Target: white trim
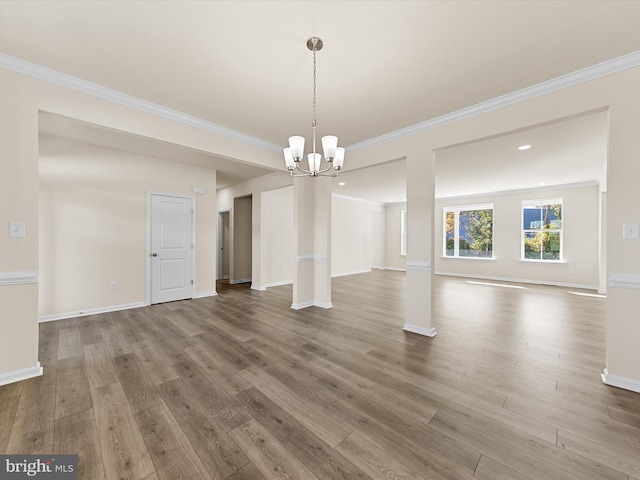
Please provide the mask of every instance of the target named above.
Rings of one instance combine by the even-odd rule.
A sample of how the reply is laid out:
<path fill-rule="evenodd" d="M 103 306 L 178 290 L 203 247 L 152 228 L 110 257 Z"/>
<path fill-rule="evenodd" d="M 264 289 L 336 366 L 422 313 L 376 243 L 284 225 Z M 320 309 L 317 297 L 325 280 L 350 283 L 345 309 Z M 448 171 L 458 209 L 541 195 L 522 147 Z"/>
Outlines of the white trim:
<path fill-rule="evenodd" d="M 230 285 L 231 284 L 235 284 L 248 283 L 252 281 L 252 278 L 246 278 L 244 279 L 239 279 L 229 280 Z"/>
<path fill-rule="evenodd" d="M 71 312 L 56 314 L 41 316 L 37 319 L 40 323 L 65 319 L 85 316 L 105 313 L 124 310 L 143 307 L 150 305 L 148 302 L 136 302 L 134 303 L 126 304 L 104 307 L 88 309 L 80 311 Z"/>
<path fill-rule="evenodd" d="M 291 308 L 295 310 L 298 310 L 313 306 L 326 309 L 332 308 L 333 306 L 331 302 L 326 303 L 313 301 L 309 301 L 303 303 L 297 304 L 293 304 L 292 303 Z"/>
<path fill-rule="evenodd" d="M 371 272 L 371 268 L 367 269 L 361 270 L 334 274 L 331 275 L 332 278 L 353 275 L 361 274 L 365 273 L 369 273 Z"/>
<path fill-rule="evenodd" d="M 38 275 L 38 270 L 31 270 L 27 271 L 20 271 L 0 272 L 0 286 L 38 283 L 39 280 Z"/>
<path fill-rule="evenodd" d="M 292 280 L 283 280 L 285 281 L 271 282 L 265 284 L 265 289 L 268 288 L 274 287 L 287 285 L 291 285 L 293 282 Z"/>
<path fill-rule="evenodd" d="M 313 305 L 317 307 L 326 309 L 333 308 L 333 306 L 331 302 L 316 302 L 314 301 Z"/>
<path fill-rule="evenodd" d="M 640 381 L 618 376 L 609 374 L 607 369 L 605 368 L 602 373 L 601 376 L 602 381 L 604 384 L 628 390 L 638 393 L 640 393 Z"/>
<path fill-rule="evenodd" d="M 5 373 L 0 375 L 0 386 L 1 386 L 32 378 L 43 375 L 43 368 L 38 360 L 35 366 L 27 368 Z"/>
<path fill-rule="evenodd" d="M 408 332 L 417 334 L 430 337 L 433 337 L 438 333 L 434 327 L 428 328 L 418 326 L 406 323 L 403 327 L 403 330 Z"/>
<path fill-rule="evenodd" d="M 229 128 L 159 105 L 85 80 L 2 53 L 0 53 L 0 67 L 22 74 L 30 76 L 46 82 L 58 85 L 86 94 L 177 122 L 258 147 L 277 152 L 282 152 L 282 147 L 273 143 Z"/>
<path fill-rule="evenodd" d="M 309 255 L 300 255 L 296 258 L 299 263 L 304 262 L 323 261 L 326 262 L 327 260 L 327 256 L 311 254 L 307 254 Z"/>
<path fill-rule="evenodd" d="M 218 295 L 217 291 L 210 291 L 208 292 L 201 292 L 193 295 L 193 299 L 204 298 L 208 297 L 217 296 Z"/>
<path fill-rule="evenodd" d="M 617 288 L 640 289 L 640 275 L 636 274 L 622 274 L 610 273 L 608 281 L 608 286 Z"/>
<path fill-rule="evenodd" d="M 352 145 L 347 148 L 347 153 L 368 148 L 415 134 L 501 108 L 520 102 L 605 76 L 640 66 L 640 49 L 628 54 L 599 63 L 546 81 L 482 102 L 461 109 L 408 127 L 384 134 Z"/>
<path fill-rule="evenodd" d="M 491 261 L 496 261 L 498 257 L 477 257 L 457 256 L 459 257 L 451 256 L 442 256 L 439 258 L 443 259 L 454 260 L 470 260 Z"/>
<path fill-rule="evenodd" d="M 598 285 L 577 284 L 558 282 L 547 280 L 518 279 L 514 278 L 493 276 L 469 274 L 467 273 L 455 273 L 439 271 L 435 271 L 434 274 L 437 275 L 479 279 L 486 280 L 490 280 L 517 283 L 523 283 L 541 285 L 546 285 L 570 288 L 574 288 L 592 290 L 598 290 Z"/>
<path fill-rule="evenodd" d="M 372 267 L 375 268 L 383 270 L 396 271 L 401 272 L 405 272 L 407 271 L 406 268 L 390 267 L 386 267 Z"/>
<path fill-rule="evenodd" d="M 514 195 L 524 193 L 533 193 L 556 190 L 591 187 L 600 185 L 597 181 L 593 180 L 593 181 L 578 182 L 566 184 L 550 185 L 542 187 L 534 187 L 518 189 L 499 191 L 488 192 L 473 194 L 467 194 L 458 196 L 440 197 L 435 197 L 436 200 L 444 202 L 453 201 L 459 201 L 467 198 L 469 199 L 487 197 L 509 195 Z"/>
<path fill-rule="evenodd" d="M 555 265 L 561 265 L 569 263 L 565 260 L 553 260 L 531 259 L 518 259 L 517 262 L 521 263 L 530 264 L 534 264 Z"/>
<path fill-rule="evenodd" d="M 292 309 L 297 310 L 306 308 L 314 305 L 314 302 L 312 301 L 307 301 L 309 302 L 305 302 L 297 304 L 292 304 L 291 307 Z"/>
<path fill-rule="evenodd" d="M 266 287 L 265 286 L 261 286 L 253 284 L 252 284 L 250 288 L 251 290 L 260 291 L 265 291 L 266 289 Z"/>
<path fill-rule="evenodd" d="M 431 263 L 428 261 L 407 261 L 406 264 L 406 270 L 409 271 L 430 271 L 431 269 Z"/>

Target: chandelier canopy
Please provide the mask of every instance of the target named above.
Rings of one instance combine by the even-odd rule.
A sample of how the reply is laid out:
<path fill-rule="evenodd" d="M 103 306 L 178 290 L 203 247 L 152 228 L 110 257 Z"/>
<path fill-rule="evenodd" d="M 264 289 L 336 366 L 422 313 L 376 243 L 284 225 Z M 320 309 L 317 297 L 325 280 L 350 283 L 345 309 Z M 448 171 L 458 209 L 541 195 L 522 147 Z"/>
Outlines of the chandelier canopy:
<path fill-rule="evenodd" d="M 290 172 L 291 176 L 337 176 L 344 163 L 345 149 L 338 146 L 338 137 L 331 135 L 325 136 L 321 139 L 326 167 L 322 163 L 322 155 L 316 152 L 316 52 L 322 49 L 323 45 L 323 41 L 317 37 L 312 37 L 307 40 L 307 48 L 313 52 L 313 106 L 312 129 L 312 152 L 307 155 L 308 161 L 308 169 L 301 167 L 301 161 L 304 155 L 304 150 L 305 138 L 301 136 L 293 136 L 289 137 L 289 147 L 284 148 L 284 156 L 286 168 Z M 331 171 L 332 166 L 335 171 Z M 297 171 L 301 173 L 293 173 Z"/>

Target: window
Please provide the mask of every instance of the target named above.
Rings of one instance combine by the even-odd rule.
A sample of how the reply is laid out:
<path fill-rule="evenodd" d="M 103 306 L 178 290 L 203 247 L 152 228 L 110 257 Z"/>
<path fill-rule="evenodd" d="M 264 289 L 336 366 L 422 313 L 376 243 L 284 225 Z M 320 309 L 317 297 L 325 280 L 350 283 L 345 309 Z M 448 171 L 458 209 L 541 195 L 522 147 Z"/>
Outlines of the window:
<path fill-rule="evenodd" d="M 401 213 L 401 244 L 400 242 L 401 248 L 400 255 L 407 255 L 407 219 L 406 210 L 402 210 Z"/>
<path fill-rule="evenodd" d="M 443 223 L 444 239 L 444 256 L 451 257 L 493 258 L 493 204 L 453 207 L 445 207 Z"/>
<path fill-rule="evenodd" d="M 523 260 L 552 261 L 562 261 L 562 198 L 528 201 L 522 201 L 522 244 L 521 248 Z"/>

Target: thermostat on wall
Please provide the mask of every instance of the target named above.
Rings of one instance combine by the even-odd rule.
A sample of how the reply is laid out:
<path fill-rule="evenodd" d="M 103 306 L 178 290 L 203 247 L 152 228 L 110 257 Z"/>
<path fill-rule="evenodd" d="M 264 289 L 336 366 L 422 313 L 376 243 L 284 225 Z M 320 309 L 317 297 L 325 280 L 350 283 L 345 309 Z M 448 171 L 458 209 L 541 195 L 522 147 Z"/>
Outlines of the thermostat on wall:
<path fill-rule="evenodd" d="M 197 186 L 193 186 L 192 189 L 193 193 L 201 194 L 205 194 L 206 192 L 206 188 L 204 187 Z"/>

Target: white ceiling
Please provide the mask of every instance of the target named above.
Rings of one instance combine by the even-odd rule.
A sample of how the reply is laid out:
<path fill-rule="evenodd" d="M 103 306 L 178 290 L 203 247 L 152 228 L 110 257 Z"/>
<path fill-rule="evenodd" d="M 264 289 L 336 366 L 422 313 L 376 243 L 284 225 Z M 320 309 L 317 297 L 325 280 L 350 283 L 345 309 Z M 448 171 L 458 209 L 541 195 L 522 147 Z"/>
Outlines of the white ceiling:
<path fill-rule="evenodd" d="M 318 55 L 318 135 L 336 133 L 345 147 L 640 49 L 637 21 L 640 16 L 640 1 L 336 1 L 45 1 L 0 1 L 0 52 L 57 70 L 283 146 L 290 134 L 310 135 L 312 58 L 304 42 L 313 34 L 322 37 L 326 45 Z M 480 159 L 476 149 L 477 164 L 489 165 L 492 158 Z M 452 193 L 442 189 L 442 197 Z"/>

